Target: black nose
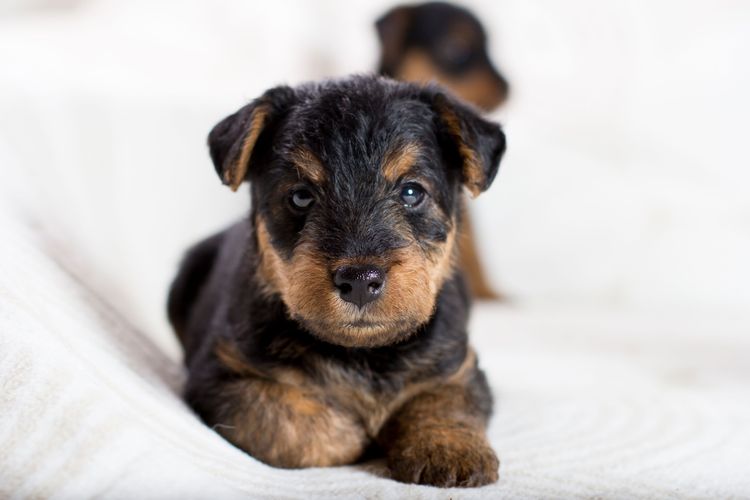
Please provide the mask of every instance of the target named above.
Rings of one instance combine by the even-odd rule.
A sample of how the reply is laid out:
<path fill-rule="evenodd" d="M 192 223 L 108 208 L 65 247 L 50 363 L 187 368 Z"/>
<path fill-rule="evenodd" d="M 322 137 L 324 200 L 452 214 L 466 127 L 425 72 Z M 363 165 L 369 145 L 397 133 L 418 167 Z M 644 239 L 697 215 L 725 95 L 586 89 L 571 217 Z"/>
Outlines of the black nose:
<path fill-rule="evenodd" d="M 335 285 L 339 290 L 341 298 L 346 301 L 355 304 L 361 308 L 366 304 L 372 302 L 380 296 L 385 279 L 385 274 L 382 269 L 374 266 L 364 265 L 360 266 L 346 266 L 340 268 L 335 271 L 334 280 Z"/>

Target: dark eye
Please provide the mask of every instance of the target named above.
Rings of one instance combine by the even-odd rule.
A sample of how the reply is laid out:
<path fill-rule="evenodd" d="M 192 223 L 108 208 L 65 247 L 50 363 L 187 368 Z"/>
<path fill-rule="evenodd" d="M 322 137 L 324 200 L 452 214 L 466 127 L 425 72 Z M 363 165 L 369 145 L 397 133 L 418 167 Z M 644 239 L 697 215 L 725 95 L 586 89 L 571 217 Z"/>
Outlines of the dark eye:
<path fill-rule="evenodd" d="M 426 194 L 424 188 L 420 185 L 416 183 L 408 183 L 401 188 L 400 197 L 405 207 L 412 208 L 418 206 L 423 200 Z"/>
<path fill-rule="evenodd" d="M 436 48 L 435 53 L 437 59 L 448 71 L 457 73 L 466 70 L 472 61 L 473 51 L 471 47 L 464 42 L 452 41 L 448 41 L 441 44 Z"/>
<path fill-rule="evenodd" d="M 292 207 L 298 210 L 306 210 L 310 208 L 314 202 L 314 197 L 312 193 L 307 189 L 297 189 L 291 193 L 290 199 L 290 203 Z"/>

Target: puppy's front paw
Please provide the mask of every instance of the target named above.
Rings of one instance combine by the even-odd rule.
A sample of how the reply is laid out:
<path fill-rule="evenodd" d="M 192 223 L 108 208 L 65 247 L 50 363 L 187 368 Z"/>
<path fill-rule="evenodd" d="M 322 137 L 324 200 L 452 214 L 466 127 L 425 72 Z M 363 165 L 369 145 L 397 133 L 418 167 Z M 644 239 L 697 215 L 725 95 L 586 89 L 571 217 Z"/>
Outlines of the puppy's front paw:
<path fill-rule="evenodd" d="M 394 479 L 404 482 L 444 487 L 477 487 L 496 482 L 498 478 L 499 461 L 483 435 L 466 429 L 441 429 L 428 432 L 419 432 L 395 444 L 388 454 L 388 465 Z"/>

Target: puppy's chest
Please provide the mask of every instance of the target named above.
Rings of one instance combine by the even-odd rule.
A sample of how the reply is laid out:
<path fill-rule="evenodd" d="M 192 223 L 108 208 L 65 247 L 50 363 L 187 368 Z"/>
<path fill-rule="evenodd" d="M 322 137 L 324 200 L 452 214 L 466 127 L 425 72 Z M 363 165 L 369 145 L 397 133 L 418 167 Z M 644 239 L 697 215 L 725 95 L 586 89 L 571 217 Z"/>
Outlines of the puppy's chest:
<path fill-rule="evenodd" d="M 360 422 L 368 436 L 375 437 L 389 417 L 407 401 L 422 392 L 438 386 L 441 382 L 438 377 L 421 376 L 414 373 L 373 373 L 359 367 L 349 367 L 318 359 L 312 368 L 304 371 L 296 369 L 286 369 L 278 371 L 276 375 L 281 382 L 293 384 L 308 396 L 324 403 L 332 409 Z"/>
<path fill-rule="evenodd" d="M 421 394 L 437 390 L 447 384 L 464 385 L 476 366 L 476 355 L 470 348 L 452 368 L 445 370 L 435 370 L 435 364 L 424 364 L 415 359 L 410 363 L 402 363 L 400 368 L 382 370 L 374 369 L 366 364 L 349 363 L 316 356 L 308 359 L 304 366 L 288 367 L 277 372 L 278 380 L 295 386 L 309 397 L 323 403 L 334 411 L 358 422 L 370 438 L 376 437 L 387 420 L 406 403 Z"/>

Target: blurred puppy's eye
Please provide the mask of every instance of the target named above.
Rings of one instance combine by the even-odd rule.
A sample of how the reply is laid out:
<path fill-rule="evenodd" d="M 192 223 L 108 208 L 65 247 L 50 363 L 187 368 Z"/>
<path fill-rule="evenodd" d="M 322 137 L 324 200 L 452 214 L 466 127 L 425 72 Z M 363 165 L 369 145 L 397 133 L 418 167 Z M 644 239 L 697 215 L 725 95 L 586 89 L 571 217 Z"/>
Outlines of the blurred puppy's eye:
<path fill-rule="evenodd" d="M 413 208 L 422 203 L 426 193 L 424 188 L 417 183 L 411 182 L 404 185 L 401 189 L 400 198 L 404 206 L 408 208 Z"/>
<path fill-rule="evenodd" d="M 439 62 L 447 70 L 453 72 L 460 72 L 466 70 L 472 61 L 473 55 L 472 48 L 465 43 L 454 41 L 446 41 L 435 48 L 435 54 Z"/>
<path fill-rule="evenodd" d="M 292 192 L 290 198 L 290 203 L 293 208 L 297 210 L 306 210 L 310 208 L 314 203 L 314 197 L 310 190 L 302 188 L 303 189 L 298 189 Z"/>

